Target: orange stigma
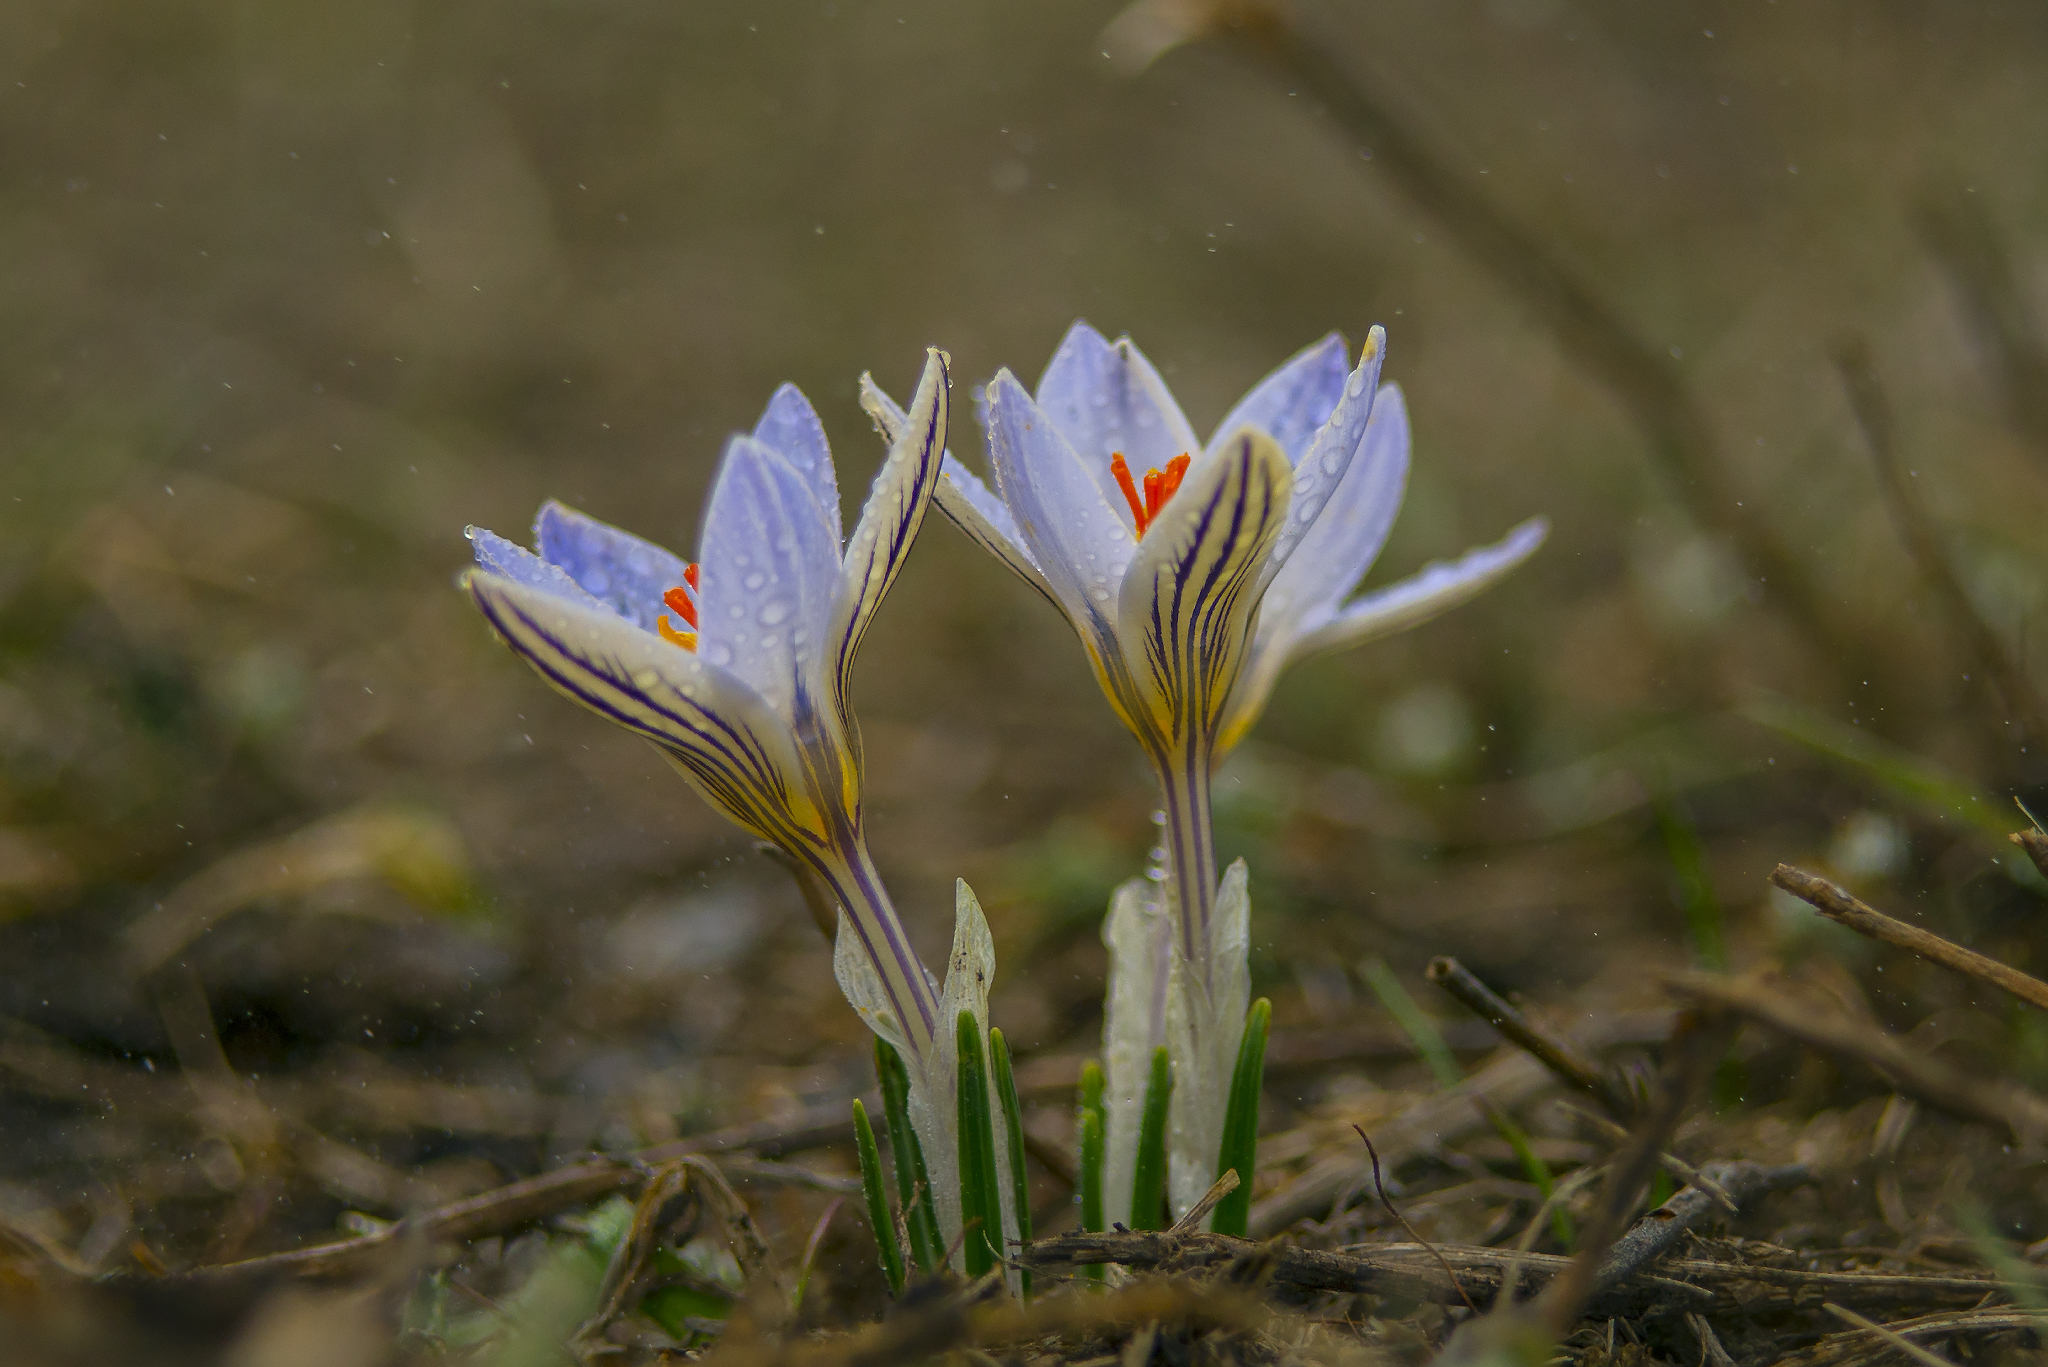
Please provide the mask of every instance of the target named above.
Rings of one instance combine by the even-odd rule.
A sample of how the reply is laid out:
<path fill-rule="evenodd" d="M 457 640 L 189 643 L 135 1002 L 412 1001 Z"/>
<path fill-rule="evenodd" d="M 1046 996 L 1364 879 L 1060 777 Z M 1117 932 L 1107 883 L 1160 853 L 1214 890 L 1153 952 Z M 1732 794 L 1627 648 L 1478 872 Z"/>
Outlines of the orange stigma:
<path fill-rule="evenodd" d="M 698 624 L 696 597 L 700 576 L 700 565 L 693 561 L 685 568 L 685 585 L 670 588 L 663 594 L 663 601 L 688 627 L 695 628 Z M 671 626 L 667 616 L 657 617 L 657 632 L 666 640 L 687 650 L 695 651 L 698 639 L 696 630 L 682 631 Z"/>
<path fill-rule="evenodd" d="M 1163 472 L 1155 467 L 1144 474 L 1142 499 L 1122 453 L 1112 453 L 1111 469 L 1125 497 L 1133 516 L 1137 536 L 1141 538 L 1151 523 L 1178 489 L 1191 462 L 1190 454 L 1185 453 L 1171 458 Z"/>

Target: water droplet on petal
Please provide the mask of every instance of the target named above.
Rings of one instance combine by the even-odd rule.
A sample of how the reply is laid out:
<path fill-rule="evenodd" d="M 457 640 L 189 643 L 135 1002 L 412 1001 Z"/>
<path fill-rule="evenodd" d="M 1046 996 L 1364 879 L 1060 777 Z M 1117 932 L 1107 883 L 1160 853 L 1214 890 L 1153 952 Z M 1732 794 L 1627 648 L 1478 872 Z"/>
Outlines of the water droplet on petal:
<path fill-rule="evenodd" d="M 700 646 L 700 653 L 712 663 L 721 666 L 727 666 L 731 664 L 733 657 L 730 647 L 722 641 L 711 641 Z"/>
<path fill-rule="evenodd" d="M 777 599 L 766 604 L 760 609 L 758 620 L 763 626 L 774 626 L 779 624 L 789 616 L 790 607 L 788 603 Z"/>
<path fill-rule="evenodd" d="M 744 618 L 744 609 L 741 605 L 735 604 L 730 607 L 728 611 L 730 619 L 737 621 Z"/>
<path fill-rule="evenodd" d="M 1355 398 L 1363 393 L 1365 382 L 1365 377 L 1362 370 L 1356 370 L 1351 374 L 1346 387 L 1347 396 Z"/>
<path fill-rule="evenodd" d="M 766 577 L 761 571 L 755 571 L 743 577 L 743 587 L 749 591 L 758 591 L 766 582 Z"/>

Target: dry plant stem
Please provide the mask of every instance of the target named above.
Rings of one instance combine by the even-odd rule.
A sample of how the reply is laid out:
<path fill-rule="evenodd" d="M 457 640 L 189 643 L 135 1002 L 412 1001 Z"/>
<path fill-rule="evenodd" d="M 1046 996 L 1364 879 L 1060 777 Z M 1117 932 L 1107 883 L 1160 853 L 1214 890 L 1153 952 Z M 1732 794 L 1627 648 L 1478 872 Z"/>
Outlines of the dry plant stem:
<path fill-rule="evenodd" d="M 1385 1189 L 1378 1152 L 1362 1127 L 1355 1125 L 1353 1127 L 1366 1147 L 1371 1160 L 1375 1190 L 1384 1208 L 1416 1242 L 1435 1251 L 1398 1209 Z M 1459 1285 L 1458 1290 L 1467 1308 L 1477 1315 L 1477 1308 Z M 1455 1277 L 1448 1264 L 1439 1258 L 1438 1262 L 1446 1277 L 1455 1283 Z"/>
<path fill-rule="evenodd" d="M 1914 1361 L 1939 1367 L 1950 1367 L 1946 1361 L 1912 1342 L 1896 1331 L 1838 1305 L 1829 1302 L 1823 1306 L 1823 1310 L 1839 1319 L 1877 1337 Z"/>
<path fill-rule="evenodd" d="M 1431 960 L 1426 977 L 1500 1032 L 1502 1036 L 1531 1054 L 1563 1082 L 1593 1097 L 1613 1115 L 1624 1119 L 1634 1113 L 1638 1098 L 1623 1079 L 1568 1037 L 1536 1024 L 1463 967 L 1457 959 L 1445 956 Z"/>
<path fill-rule="evenodd" d="M 1612 1255 L 1625 1251 L 1617 1242 L 1639 1195 L 1657 1166 L 1659 1157 L 1728 1046 L 1730 1027 L 1720 1013 L 1709 1010 L 1698 1019 L 1681 1018 L 1669 1058 L 1627 1144 L 1615 1154 L 1592 1216 L 1581 1231 L 1581 1246 L 1564 1273 L 1542 1293 L 1535 1311 L 1553 1339 L 1563 1338 L 1592 1294 L 1631 1273 L 1632 1269 Z"/>
<path fill-rule="evenodd" d="M 1772 532 L 1743 505 L 1760 506 L 1734 485 L 1711 424 L 1670 354 L 1641 336 L 1581 275 L 1523 227 L 1508 218 L 1424 145 L 1421 137 L 1354 73 L 1342 68 L 1276 4 L 1258 4 L 1211 31 L 1275 69 L 1289 88 L 1307 94 L 1417 204 L 1551 328 L 1564 348 L 1606 384 L 1633 415 L 1695 519 L 1733 541 L 1751 573 L 1780 593 L 1817 640 L 1861 653 L 1854 643 L 1842 641 L 1833 615 L 1820 611 L 1805 569 L 1788 555 Z"/>
<path fill-rule="evenodd" d="M 1873 909 L 1833 882 L 1787 864 L 1778 864 L 1771 876 L 1771 883 L 1809 903 L 1824 916 L 1867 937 L 1903 948 L 1933 963 L 1997 987 L 2039 1009 L 2048 1010 L 2048 984 L 1999 961 L 1960 946 L 1916 926 L 1895 919 Z"/>
<path fill-rule="evenodd" d="M 1668 988 L 1683 998 L 1718 1006 L 1776 1030 L 1811 1047 L 1862 1063 L 1884 1077 L 1899 1091 L 1953 1115 L 2006 1128 L 2025 1145 L 2036 1146 L 2048 1133 L 2048 1100 L 2015 1085 L 1998 1080 L 1970 1078 L 1931 1057 L 1908 1050 L 1891 1035 L 1837 1013 L 1802 1002 L 1753 981 L 1697 972 L 1674 972 L 1663 976 Z"/>
<path fill-rule="evenodd" d="M 1702 1359 L 1702 1367 L 1736 1367 L 1736 1363 L 1704 1316 L 1696 1312 L 1689 1312 L 1686 1317 L 1700 1344 Z"/>
<path fill-rule="evenodd" d="M 1181 1235 L 1198 1230 L 1220 1201 L 1237 1188 L 1241 1182 L 1235 1169 L 1226 1169 L 1199 1200 L 1175 1221 L 1167 1233 Z"/>
<path fill-rule="evenodd" d="M 1874 1327 L 1908 1341 L 1950 1339 L 1966 1335 L 2043 1328 L 2040 1316 L 2021 1309 L 2001 1306 L 1977 1309 L 1936 1313 Z M 1870 1336 L 1867 1330 L 1855 1329 L 1828 1336 L 1799 1353 L 1779 1360 L 1775 1367 L 1843 1367 L 1872 1361 Z M 1841 1307 L 1824 1305 L 1823 1308 L 1840 1317 Z"/>
<path fill-rule="evenodd" d="M 1990 701 L 2031 738 L 2048 737 L 2039 698 L 2001 638 L 1981 614 L 1960 579 L 1939 534 L 1900 467 L 1892 408 L 1865 340 L 1858 337 L 1838 343 L 1833 356 L 1866 441 L 1891 520 L 1926 582 L 1941 601 L 1944 616 L 1961 633 L 1974 675 L 1991 695 Z M 1995 739 L 2010 744 L 2009 738 L 1999 734 Z"/>

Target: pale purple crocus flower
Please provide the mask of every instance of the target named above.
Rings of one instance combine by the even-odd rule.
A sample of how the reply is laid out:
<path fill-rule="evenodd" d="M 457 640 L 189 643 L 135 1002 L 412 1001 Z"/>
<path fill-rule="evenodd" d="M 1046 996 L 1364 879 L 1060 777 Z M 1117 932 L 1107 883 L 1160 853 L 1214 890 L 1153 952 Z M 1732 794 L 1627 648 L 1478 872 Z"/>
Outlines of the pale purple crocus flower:
<path fill-rule="evenodd" d="M 937 480 L 949 409 L 946 358 L 931 350 L 906 423 L 892 442 L 853 534 L 843 542 L 836 475 L 822 425 L 793 385 L 778 389 L 752 433 L 733 436 L 727 444 L 706 508 L 697 563 L 552 502 L 536 520 L 538 555 L 480 528 L 469 531 L 478 564 L 462 582 L 497 634 L 557 691 L 648 740 L 712 805 L 745 829 L 777 846 L 820 883 L 842 910 L 839 960 L 841 982 L 869 1024 L 905 1052 L 915 1078 L 953 1031 L 941 1015 L 940 989 L 916 955 L 870 858 L 863 828 L 861 742 L 847 690 L 860 641 L 913 542 Z"/>
<path fill-rule="evenodd" d="M 1407 421 L 1398 391 L 1378 385 L 1385 334 L 1375 326 L 1355 364 L 1335 334 L 1306 349 L 1256 385 L 1201 446 L 1162 379 L 1127 337 L 1112 344 L 1082 322 L 1062 342 L 1033 396 L 1006 369 L 986 389 L 992 488 L 948 454 L 937 498 L 943 512 L 1063 613 L 1079 635 L 1106 695 L 1137 738 L 1160 779 L 1164 817 L 1164 902 L 1134 886 L 1120 892 L 1106 930 L 1115 960 L 1107 1032 L 1110 1210 L 1128 1189 L 1130 1148 L 1151 1050 L 1166 1043 L 1176 1059 L 1171 1187 L 1177 1208 L 1197 1200 L 1213 1177 L 1225 1095 L 1245 1011 L 1249 899 L 1241 869 L 1217 884 L 1208 783 L 1213 765 L 1252 726 L 1288 661 L 1418 623 L 1477 592 L 1530 554 L 1545 534 L 1541 520 L 1525 523 L 1501 543 L 1345 604 L 1383 545 L 1401 498 L 1408 461 Z M 886 398 L 871 394 L 870 409 L 885 418 Z"/>

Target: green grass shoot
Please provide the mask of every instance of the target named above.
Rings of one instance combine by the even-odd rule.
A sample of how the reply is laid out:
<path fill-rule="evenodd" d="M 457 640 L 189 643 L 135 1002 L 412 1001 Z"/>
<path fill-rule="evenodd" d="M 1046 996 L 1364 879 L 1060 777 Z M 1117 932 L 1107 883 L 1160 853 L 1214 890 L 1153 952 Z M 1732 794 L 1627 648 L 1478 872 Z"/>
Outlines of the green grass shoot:
<path fill-rule="evenodd" d="M 965 1271 L 970 1278 L 982 1277 L 998 1265 L 1002 1254 L 1003 1227 L 995 1161 L 993 1124 L 990 1110 L 988 1074 L 980 1028 L 972 1012 L 962 1010 L 957 1021 L 958 1063 L 957 1115 Z"/>
<path fill-rule="evenodd" d="M 1165 1193 L 1167 1174 L 1167 1133 L 1169 1109 L 1174 1082 L 1168 1050 L 1163 1046 L 1154 1052 L 1145 1100 L 1137 1149 L 1129 1227 L 1135 1230 L 1165 1229 Z"/>
<path fill-rule="evenodd" d="M 876 1065 L 891 1142 L 891 1150 L 905 1226 L 913 1259 L 921 1272 L 928 1276 L 936 1273 L 944 1254 L 931 1195 L 930 1183 L 920 1144 L 908 1119 L 908 1069 L 893 1046 L 878 1038 L 876 1042 Z"/>
<path fill-rule="evenodd" d="M 1271 1016 L 1271 1000 L 1262 997 L 1252 1004 L 1247 1016 L 1230 1089 L 1216 1173 L 1235 1170 L 1240 1184 L 1220 1201 L 1214 1211 L 1210 1228 L 1219 1233 L 1245 1238 L 1248 1231 L 1252 1179 L 1255 1170 L 1260 1100 L 1263 1086 L 1264 1057 Z"/>
<path fill-rule="evenodd" d="M 1079 1090 L 1077 1121 L 1077 1174 L 1081 1229 L 1089 1231 L 1106 1230 L 1103 1189 L 1105 1111 L 1103 1107 L 1104 1077 L 1099 1065 L 1091 1061 L 1083 1066 Z M 1104 1269 L 1099 1263 L 1084 1267 L 1084 1275 L 1098 1282 L 1104 1278 Z"/>
<path fill-rule="evenodd" d="M 989 1052 L 997 1096 L 1002 1109 L 1017 1236 L 1020 1241 L 1027 1242 L 1032 1238 L 1032 1222 L 1021 1107 L 1018 1096 L 1010 1054 L 1002 1030 L 992 1027 L 989 1032 Z M 1021 1274 L 1020 1289 L 1026 1297 L 1030 1292 L 1030 1275 L 1028 1271 Z"/>
<path fill-rule="evenodd" d="M 904 1265 L 889 1206 L 879 1153 L 873 1130 L 863 1103 L 857 1098 L 853 1103 L 857 1151 L 864 1196 L 880 1259 L 892 1293 L 900 1299 L 905 1283 Z"/>

